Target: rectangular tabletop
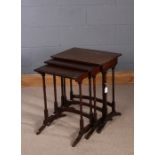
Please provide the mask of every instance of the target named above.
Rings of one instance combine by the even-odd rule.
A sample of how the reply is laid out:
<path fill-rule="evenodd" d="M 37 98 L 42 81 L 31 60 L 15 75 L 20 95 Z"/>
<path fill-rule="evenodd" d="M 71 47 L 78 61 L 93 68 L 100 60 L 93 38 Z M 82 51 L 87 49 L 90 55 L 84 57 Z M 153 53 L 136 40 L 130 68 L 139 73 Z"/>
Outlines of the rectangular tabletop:
<path fill-rule="evenodd" d="M 58 76 L 62 76 L 62 77 L 74 79 L 74 80 L 79 81 L 83 80 L 84 78 L 88 77 L 88 72 L 77 70 L 66 68 L 56 66 L 52 65 L 48 66 L 50 65 L 46 65 L 42 66 L 34 70 L 35 71 L 41 74 L 49 74 Z"/>
<path fill-rule="evenodd" d="M 117 58 L 118 57 L 122 55 L 120 53 L 116 53 L 104 51 L 93 50 L 87 49 L 77 48 L 73 48 L 65 51 L 52 56 L 52 57 L 56 59 L 72 61 L 77 62 L 88 64 L 97 65 L 102 65 L 107 63 L 112 60 Z"/>
<path fill-rule="evenodd" d="M 44 62 L 49 65 L 53 65 L 65 68 L 69 68 L 71 69 L 83 71 L 87 71 L 91 74 L 93 75 L 97 74 L 100 70 L 100 67 L 97 65 L 93 65 L 83 64 L 75 62 L 65 61 L 55 59 L 51 59 Z"/>

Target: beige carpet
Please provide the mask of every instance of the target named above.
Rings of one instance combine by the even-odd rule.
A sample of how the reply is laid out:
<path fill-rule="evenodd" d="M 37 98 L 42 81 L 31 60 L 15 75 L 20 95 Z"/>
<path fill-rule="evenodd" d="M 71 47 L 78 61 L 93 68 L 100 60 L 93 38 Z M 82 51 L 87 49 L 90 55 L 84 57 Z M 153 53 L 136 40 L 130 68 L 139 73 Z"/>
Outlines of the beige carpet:
<path fill-rule="evenodd" d="M 55 121 L 51 126 L 46 128 L 40 135 L 36 135 L 35 133 L 38 127 L 41 125 L 43 117 L 43 107 L 42 88 L 40 87 L 22 88 L 22 155 L 133 155 L 133 135 L 134 137 L 133 128 L 134 117 L 133 114 L 133 85 L 117 85 L 116 88 L 117 91 L 116 94 L 117 110 L 123 113 L 121 117 L 116 117 L 113 121 L 108 123 L 100 135 L 95 132 L 89 140 L 83 138 L 77 146 L 73 148 L 71 144 L 77 134 L 79 126 L 79 116 L 75 114 L 70 113 L 66 113 L 68 116 Z M 51 94 L 53 94 L 53 88 L 48 88 L 47 90 L 48 102 L 50 113 L 53 109 L 53 100 Z M 97 88 L 97 95 L 101 97 L 101 88 L 99 85 Z M 85 85 L 83 88 L 83 92 L 87 92 L 87 88 Z M 109 101 L 111 95 L 108 95 Z M 60 93 L 60 86 L 58 90 Z M 110 92 L 110 85 L 109 90 Z"/>

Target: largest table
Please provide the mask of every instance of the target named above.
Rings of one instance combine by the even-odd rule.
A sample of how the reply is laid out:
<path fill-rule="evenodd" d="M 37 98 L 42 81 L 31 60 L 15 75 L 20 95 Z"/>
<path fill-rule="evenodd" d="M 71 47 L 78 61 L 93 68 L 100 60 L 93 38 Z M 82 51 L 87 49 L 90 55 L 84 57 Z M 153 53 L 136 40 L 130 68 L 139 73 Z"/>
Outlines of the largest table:
<path fill-rule="evenodd" d="M 73 48 L 68 50 L 67 50 L 52 56 L 52 58 L 56 59 L 57 60 L 71 62 L 76 62 L 80 64 L 84 64 L 89 65 L 99 66 L 100 68 L 99 72 L 103 73 L 102 74 L 102 100 L 97 98 L 96 99 L 96 94 L 93 99 L 96 101 L 102 102 L 103 104 L 103 111 L 102 122 L 100 122 L 99 128 L 97 123 L 94 127 L 88 134 L 86 137 L 88 139 L 96 127 L 97 125 L 98 129 L 97 128 L 97 132 L 101 132 L 102 129 L 105 125 L 107 121 L 106 117 L 108 116 L 107 111 L 107 105 L 111 106 L 112 110 L 110 114 L 111 117 L 121 115 L 121 113 L 116 111 L 115 92 L 115 68 L 119 59 L 117 58 L 121 56 L 121 53 L 118 53 L 103 51 L 89 49 L 79 48 Z M 107 100 L 107 96 L 106 98 L 107 93 L 105 89 L 106 87 L 106 74 L 109 69 L 113 70 L 112 71 L 112 101 L 110 104 Z M 96 75 L 95 75 L 93 76 L 92 76 L 94 84 L 96 84 Z M 89 96 L 83 96 L 83 98 L 89 98 Z M 77 97 L 79 96 L 73 95 L 73 97 Z M 96 113 L 95 116 L 96 118 Z"/>

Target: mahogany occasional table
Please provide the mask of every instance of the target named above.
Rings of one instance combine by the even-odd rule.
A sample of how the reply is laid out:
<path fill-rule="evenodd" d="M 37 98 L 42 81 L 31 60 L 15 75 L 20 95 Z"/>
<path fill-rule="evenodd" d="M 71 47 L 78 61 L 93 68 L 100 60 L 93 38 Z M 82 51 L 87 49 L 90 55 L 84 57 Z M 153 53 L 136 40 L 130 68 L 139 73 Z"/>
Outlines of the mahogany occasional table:
<path fill-rule="evenodd" d="M 102 93 L 103 97 L 101 101 L 100 98 L 98 101 L 100 101 L 103 103 L 103 120 L 100 124 L 97 130 L 98 134 L 102 129 L 106 123 L 107 109 L 107 103 L 112 109 L 112 113 L 111 111 L 110 116 L 115 116 L 120 115 L 122 114 L 116 111 L 115 94 L 115 68 L 117 64 L 118 60 L 118 56 L 119 58 L 121 55 L 120 53 L 116 53 L 104 51 L 95 50 L 79 48 L 73 48 L 71 49 L 70 49 L 52 56 L 54 59 L 59 60 L 65 61 L 76 62 L 83 64 L 92 65 L 96 65 L 100 67 L 100 71 L 102 74 Z M 109 69 L 113 70 L 112 71 L 112 101 L 111 103 L 107 102 L 106 96 L 107 96 L 105 91 L 106 85 L 106 74 Z M 93 128 L 91 132 L 86 136 L 87 140 L 94 130 Z M 95 76 L 93 79 L 94 83 L 95 81 Z M 73 94 L 73 97 L 77 97 L 79 96 L 74 96 Z M 95 98 L 95 103 L 97 99 Z M 88 98 L 86 97 L 85 97 L 83 98 Z"/>
<path fill-rule="evenodd" d="M 115 67 L 117 64 L 118 58 L 122 54 L 116 53 L 86 49 L 76 48 L 70 49 L 52 56 L 52 59 L 45 61 L 46 65 L 34 70 L 42 75 L 43 81 L 44 103 L 45 108 L 44 113 L 44 119 L 43 124 L 36 134 L 38 134 L 47 126 L 51 124 L 53 120 L 64 116 L 66 115 L 61 112 L 66 111 L 76 113 L 80 115 L 80 128 L 78 136 L 73 143 L 72 146 L 74 146 L 79 142 L 83 135 L 83 134 L 87 133 L 85 136 L 86 139 L 90 139 L 89 138 L 95 130 L 100 133 L 107 122 L 107 121 L 112 120 L 112 116 L 122 115 L 118 112 L 116 112 L 115 95 L 115 83 L 114 79 L 115 73 Z M 54 105 L 54 115 L 48 116 L 46 96 L 45 74 L 49 74 L 53 75 L 54 91 L 55 100 Z M 108 69 L 112 69 L 112 102 L 107 102 L 106 79 L 106 74 Z M 101 72 L 102 74 L 102 99 L 96 97 L 96 75 Z M 56 80 L 56 76 L 61 76 L 61 105 L 62 106 L 58 107 L 57 101 Z M 81 88 L 82 80 L 88 77 L 89 84 L 88 90 L 90 95 L 82 95 L 82 90 Z M 65 81 L 66 77 L 70 79 L 70 100 L 67 99 L 66 94 L 66 85 Z M 79 86 L 79 94 L 74 94 L 72 80 L 77 81 Z M 83 116 L 88 118 L 90 121 L 88 125 L 84 127 Z M 70 106 L 78 103 L 80 107 L 80 111 L 77 110 Z M 85 106 L 89 108 L 89 114 L 84 113 L 82 107 Z M 110 106 L 112 110 L 109 114 L 107 110 L 107 106 Z M 98 111 L 102 113 L 102 117 L 98 118 L 97 113 Z M 92 95 L 92 91 L 91 80 L 93 80 L 93 97 Z M 102 103 L 102 109 L 96 103 L 96 102 Z M 83 102 L 82 99 L 88 99 L 89 103 Z M 75 98 L 79 99 L 79 101 L 73 99 Z M 93 105 L 92 103 L 93 100 Z"/>

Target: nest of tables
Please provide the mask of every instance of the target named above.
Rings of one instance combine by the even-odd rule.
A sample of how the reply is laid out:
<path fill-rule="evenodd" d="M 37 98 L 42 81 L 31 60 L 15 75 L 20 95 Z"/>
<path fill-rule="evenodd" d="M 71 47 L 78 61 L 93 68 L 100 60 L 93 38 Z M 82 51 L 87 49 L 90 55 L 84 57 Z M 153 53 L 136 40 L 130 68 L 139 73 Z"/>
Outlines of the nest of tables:
<path fill-rule="evenodd" d="M 39 73 L 42 77 L 43 84 L 44 106 L 44 118 L 42 126 L 38 130 L 36 134 L 40 134 L 45 128 L 47 126 L 51 125 L 53 121 L 62 117 L 64 117 L 67 115 L 63 112 L 71 112 L 79 115 L 79 132 L 77 136 L 72 144 L 73 148 L 79 142 L 84 135 L 86 139 L 89 139 L 93 132 L 95 131 L 98 133 L 100 133 L 108 121 L 112 120 L 114 116 L 118 116 L 122 114 L 116 111 L 115 94 L 115 68 L 118 61 L 118 57 L 122 55 L 120 53 L 116 53 L 86 49 L 78 48 L 74 48 L 67 50 L 52 56 L 50 60 L 44 61 L 45 65 L 34 70 Z M 46 74 L 49 74 L 53 76 L 54 93 L 53 98 L 54 96 L 54 110 L 53 114 L 49 115 L 47 106 L 46 87 Z M 113 70 L 112 71 L 112 102 L 107 101 L 107 93 L 106 78 L 106 74 L 109 69 Z M 102 98 L 96 98 L 96 76 L 98 73 L 102 73 Z M 62 105 L 58 106 L 57 92 L 56 78 L 58 75 L 61 79 L 61 104 Z M 88 89 L 89 95 L 82 95 L 82 82 L 84 79 L 88 79 Z M 66 81 L 67 77 L 70 81 L 70 98 L 68 99 L 66 95 Z M 79 94 L 74 94 L 73 85 L 73 79 L 78 83 L 79 90 Z M 83 106 L 89 107 L 89 113 L 83 112 Z M 84 117 L 89 118 L 89 122 L 86 126 L 84 123 Z M 75 109 L 73 105 L 79 105 L 79 109 Z M 108 105 L 111 109 L 112 112 L 108 113 Z M 88 102 L 84 102 L 83 99 L 89 100 Z M 99 111 L 101 114 L 100 118 L 98 115 Z M 102 104 L 102 106 L 98 106 L 98 103 Z"/>

